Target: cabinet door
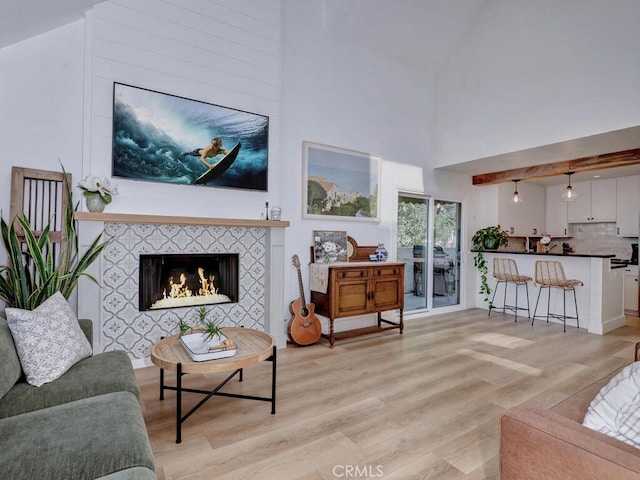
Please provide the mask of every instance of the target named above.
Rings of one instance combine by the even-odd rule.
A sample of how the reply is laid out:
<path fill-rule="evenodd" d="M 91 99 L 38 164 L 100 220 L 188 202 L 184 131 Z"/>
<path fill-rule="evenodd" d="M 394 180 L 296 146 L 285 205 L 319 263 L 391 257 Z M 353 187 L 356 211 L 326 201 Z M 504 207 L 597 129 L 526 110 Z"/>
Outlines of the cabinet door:
<path fill-rule="evenodd" d="M 335 269 L 333 283 L 330 287 L 333 298 L 333 318 L 348 316 L 353 316 L 368 313 L 369 298 L 369 271 L 366 269 Z"/>
<path fill-rule="evenodd" d="M 564 184 L 559 185 L 551 185 L 546 188 L 545 209 L 545 226 L 544 231 L 554 237 L 562 237 L 568 235 L 568 209 L 567 202 L 562 197 L 566 187 Z"/>
<path fill-rule="evenodd" d="M 638 277 L 636 276 L 625 275 L 624 282 L 624 309 L 630 311 L 637 312 L 639 307 L 638 300 Z"/>
<path fill-rule="evenodd" d="M 591 221 L 616 221 L 616 185 L 617 183 L 615 178 L 592 181 L 591 184 Z"/>
<path fill-rule="evenodd" d="M 582 223 L 590 221 L 591 215 L 591 182 L 578 182 L 571 185 L 578 196 L 571 202 L 567 202 L 568 206 L 568 223 Z"/>
<path fill-rule="evenodd" d="M 639 234 L 640 210 L 640 175 L 624 177 L 617 178 L 617 204 L 616 213 L 617 235 L 623 237 L 637 237 Z"/>
<path fill-rule="evenodd" d="M 371 311 L 377 311 L 392 310 L 398 308 L 403 308 L 404 300 L 404 296 L 403 292 L 404 288 L 404 276 L 402 267 L 381 267 L 372 270 L 372 278 L 371 283 L 372 287 L 371 302 Z"/>

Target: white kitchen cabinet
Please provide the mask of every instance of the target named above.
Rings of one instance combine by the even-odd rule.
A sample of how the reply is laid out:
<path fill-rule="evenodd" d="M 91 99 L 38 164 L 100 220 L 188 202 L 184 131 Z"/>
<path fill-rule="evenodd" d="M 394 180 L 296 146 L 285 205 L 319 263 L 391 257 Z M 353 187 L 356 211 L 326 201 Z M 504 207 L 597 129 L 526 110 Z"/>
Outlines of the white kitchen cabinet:
<path fill-rule="evenodd" d="M 576 199 L 572 202 L 568 202 L 568 223 L 616 222 L 616 178 L 584 182 L 577 182 L 572 185 L 574 191 L 578 194 Z"/>
<path fill-rule="evenodd" d="M 568 234 L 568 211 L 567 202 L 563 200 L 562 195 L 567 187 L 564 185 L 551 185 L 546 187 L 545 208 L 545 225 L 544 232 L 549 234 L 553 237 L 566 237 Z"/>
<path fill-rule="evenodd" d="M 539 185 L 528 183 L 518 182 L 518 191 L 523 200 L 521 204 L 515 204 L 512 200 L 515 187 L 514 182 L 498 184 L 498 223 L 504 230 L 508 231 L 511 236 L 522 236 L 533 235 L 534 229 L 538 235 L 543 231 L 545 222 L 544 220 L 545 188 Z"/>
<path fill-rule="evenodd" d="M 624 290 L 624 305 L 625 313 L 638 316 L 639 301 L 638 297 L 639 293 L 638 288 L 638 265 L 629 265 L 625 267 Z"/>
<path fill-rule="evenodd" d="M 640 174 L 635 176 L 621 177 L 617 178 L 617 200 L 616 217 L 617 235 L 621 237 L 638 237 L 639 233 L 640 211 Z"/>

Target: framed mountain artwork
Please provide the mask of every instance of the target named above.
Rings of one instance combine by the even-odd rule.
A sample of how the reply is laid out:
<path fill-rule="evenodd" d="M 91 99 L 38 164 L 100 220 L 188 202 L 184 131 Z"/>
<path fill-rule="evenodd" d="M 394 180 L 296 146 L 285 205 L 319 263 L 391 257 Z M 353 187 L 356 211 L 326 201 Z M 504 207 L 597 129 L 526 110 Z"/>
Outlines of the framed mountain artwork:
<path fill-rule="evenodd" d="M 379 222 L 379 195 L 381 158 L 375 155 L 304 141 L 303 146 L 303 217 L 319 219 L 325 218 L 355 221 L 370 221 Z"/>

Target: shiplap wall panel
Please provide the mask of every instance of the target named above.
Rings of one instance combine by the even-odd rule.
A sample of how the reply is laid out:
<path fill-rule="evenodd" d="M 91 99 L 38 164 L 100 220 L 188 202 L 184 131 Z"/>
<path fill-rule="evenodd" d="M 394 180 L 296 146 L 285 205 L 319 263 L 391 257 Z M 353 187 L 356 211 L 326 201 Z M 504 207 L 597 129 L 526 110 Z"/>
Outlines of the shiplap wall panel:
<path fill-rule="evenodd" d="M 183 75 L 191 75 L 191 69 L 200 68 L 209 71 L 214 64 L 216 70 L 226 72 L 228 76 L 247 79 L 257 83 L 277 87 L 278 81 L 278 71 L 269 66 L 260 65 L 231 55 L 227 51 L 223 54 L 213 50 L 209 47 L 205 48 L 195 46 L 187 48 L 182 44 L 156 34 L 137 31 L 137 45 L 120 44 L 113 42 L 102 42 L 97 45 L 95 53 L 100 57 L 109 58 L 119 58 L 130 62 L 141 58 L 143 62 L 139 65 L 144 67 L 144 61 L 148 62 L 147 55 L 164 59 L 168 58 L 175 63 L 180 63 L 179 72 Z M 120 38 L 125 38 L 133 33 L 133 28 L 119 24 L 110 24 L 109 29 Z M 234 52 L 240 55 L 244 52 Z"/>
<path fill-rule="evenodd" d="M 155 14 L 147 14 L 137 9 L 115 4 L 105 15 L 101 16 L 100 20 L 124 27 L 129 27 L 139 34 L 145 32 L 157 39 L 164 39 L 175 42 L 177 45 L 213 51 L 231 58 L 235 58 L 244 63 L 250 63 L 268 68 L 274 69 L 273 60 L 279 56 L 279 39 L 265 36 L 247 33 L 245 24 L 235 27 L 228 25 L 220 26 L 221 21 L 204 17 L 188 10 L 174 8 L 166 13 L 167 17 L 160 17 Z M 231 38 L 224 36 L 225 31 L 233 30 L 236 35 Z M 268 25 L 261 23 L 257 26 L 264 30 Z M 156 4 L 155 0 L 149 3 Z M 145 21 L 140 21 L 141 16 Z"/>
<path fill-rule="evenodd" d="M 223 64 L 220 69 L 213 72 L 209 66 L 195 63 L 187 60 L 165 54 L 168 48 L 159 53 L 134 46 L 124 45 L 104 45 L 96 49 L 97 53 L 103 55 L 105 59 L 105 66 L 114 71 L 117 67 L 112 63 L 123 63 L 129 65 L 135 65 L 135 68 L 161 73 L 165 70 L 169 71 L 172 76 L 182 78 L 187 82 L 196 81 L 203 83 L 209 86 L 224 89 L 232 89 L 239 92 L 252 92 L 252 95 L 261 97 L 272 98 L 278 96 L 278 86 L 262 81 L 256 80 L 250 76 L 241 76 L 234 73 L 229 68 L 225 69 Z M 116 52 L 119 58 L 117 62 L 107 59 L 113 57 Z"/>
<path fill-rule="evenodd" d="M 170 73 L 164 74 L 157 72 L 153 78 L 149 78 L 151 70 L 148 66 L 140 65 L 130 65 L 120 62 L 104 60 L 94 68 L 96 74 L 107 80 L 107 86 L 103 93 L 112 100 L 112 85 L 114 81 L 140 87 L 238 109 L 273 116 L 273 110 L 278 108 L 277 99 L 269 97 L 266 93 L 276 93 L 273 88 L 252 85 L 248 82 L 234 81 L 227 85 L 222 84 L 219 80 L 227 77 L 222 73 L 217 80 L 187 76 L 177 73 Z M 245 91 L 238 87 L 246 87 Z M 271 126 L 270 128 L 277 128 L 277 125 Z"/>
<path fill-rule="evenodd" d="M 280 14 L 279 3 L 273 2 L 269 0 L 251 0 L 240 3 L 235 0 L 216 0 L 211 3 L 237 11 L 247 15 L 251 15 L 265 22 L 270 23 L 273 25 L 278 25 L 280 21 Z M 167 0 L 178 5 L 182 0 Z"/>
<path fill-rule="evenodd" d="M 239 29 L 245 32 L 244 39 L 251 46 L 257 37 L 268 41 L 261 46 L 264 49 L 278 49 L 278 35 L 274 29 L 279 23 L 279 17 L 275 15 L 278 11 L 271 9 L 261 9 L 251 2 L 219 1 L 211 1 L 204 5 L 201 11 L 194 12 L 198 19 L 223 17 L 225 22 L 225 27 Z M 205 31 L 209 31 L 214 35 L 229 38 L 227 31 L 223 28 L 218 29 L 218 24 L 207 21 L 196 24 L 205 26 Z M 154 4 L 156 0 L 145 0 Z M 175 6 L 180 3 L 174 2 Z M 276 50 L 271 51 L 277 54 Z"/>
<path fill-rule="evenodd" d="M 176 199 L 162 213 L 179 215 L 187 205 L 210 200 L 211 194 L 228 207 L 222 216 L 242 218 L 258 216 L 265 199 L 276 202 L 281 173 L 279 164 L 280 82 L 281 0 L 111 0 L 95 6 L 88 20 L 91 39 L 88 43 L 91 53 L 91 122 L 88 136 L 91 174 L 103 174 L 111 172 L 112 110 L 113 81 L 269 116 L 269 194 L 262 193 L 263 201 L 257 201 L 245 192 L 232 189 L 189 188 L 187 196 Z M 121 189 L 121 195 L 133 194 L 145 199 L 136 205 L 120 207 L 119 211 L 140 208 L 158 208 L 156 199 L 166 197 L 167 191 L 177 187 L 137 181 L 134 189 L 125 183 Z M 250 215 L 242 211 L 250 202 L 256 204 L 256 210 L 251 206 Z"/>

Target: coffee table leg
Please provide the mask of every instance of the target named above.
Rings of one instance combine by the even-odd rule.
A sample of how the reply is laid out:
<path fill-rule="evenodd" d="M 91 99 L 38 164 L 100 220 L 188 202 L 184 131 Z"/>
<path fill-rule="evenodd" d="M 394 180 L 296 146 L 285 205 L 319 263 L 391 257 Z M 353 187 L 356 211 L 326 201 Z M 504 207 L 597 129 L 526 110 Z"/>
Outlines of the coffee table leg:
<path fill-rule="evenodd" d="M 176 443 L 181 443 L 181 422 L 182 424 L 181 415 L 181 402 L 182 388 L 181 384 L 182 372 L 182 366 L 180 362 L 177 365 L 176 394 Z"/>
<path fill-rule="evenodd" d="M 275 414 L 276 391 L 276 346 L 274 346 L 272 352 L 272 405 L 271 414 Z"/>

